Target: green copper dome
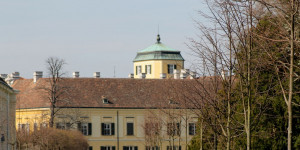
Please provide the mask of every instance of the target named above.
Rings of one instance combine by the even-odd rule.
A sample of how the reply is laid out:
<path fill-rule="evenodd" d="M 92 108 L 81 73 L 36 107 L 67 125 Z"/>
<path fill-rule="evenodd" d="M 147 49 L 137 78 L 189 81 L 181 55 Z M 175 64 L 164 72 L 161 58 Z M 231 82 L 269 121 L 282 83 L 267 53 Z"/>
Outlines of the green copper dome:
<path fill-rule="evenodd" d="M 157 42 L 154 44 L 142 50 L 138 51 L 137 55 L 134 60 L 134 62 L 138 61 L 151 60 L 180 60 L 184 61 L 183 57 L 181 56 L 180 51 L 170 48 L 160 42 L 160 37 L 158 34 L 157 38 Z"/>

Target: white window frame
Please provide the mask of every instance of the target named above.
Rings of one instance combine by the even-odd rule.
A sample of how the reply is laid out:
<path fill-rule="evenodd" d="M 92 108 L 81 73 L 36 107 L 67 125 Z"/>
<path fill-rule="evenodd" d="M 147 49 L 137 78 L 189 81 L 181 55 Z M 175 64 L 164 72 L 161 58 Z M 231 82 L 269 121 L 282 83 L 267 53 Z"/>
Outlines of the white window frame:
<path fill-rule="evenodd" d="M 189 123 L 189 135 L 195 135 L 196 135 L 196 123 L 192 123 L 194 122 L 190 123 Z M 192 134 L 191 133 L 190 131 L 192 130 L 193 131 Z M 193 128 L 191 129 L 190 130 L 191 127 Z M 190 126 L 191 124 L 192 126 Z"/>
<path fill-rule="evenodd" d="M 112 130 L 111 125 L 111 123 L 104 123 L 104 135 L 112 135 L 112 131 L 110 130 Z"/>
<path fill-rule="evenodd" d="M 177 68 L 176 64 L 169 64 L 167 65 L 168 73 L 169 74 L 174 74 L 175 67 L 176 65 L 176 69 Z"/>
<path fill-rule="evenodd" d="M 30 131 L 30 125 L 31 124 L 27 123 L 25 125 L 25 130 L 28 134 Z"/>
<path fill-rule="evenodd" d="M 100 146 L 100 150 L 102 150 L 103 147 L 106 149 L 104 150 L 112 150 L 114 148 L 112 147 L 116 147 L 115 146 Z"/>
<path fill-rule="evenodd" d="M 181 146 L 169 146 L 168 144 L 167 149 L 168 150 L 179 150 Z"/>
<path fill-rule="evenodd" d="M 88 135 L 89 127 L 88 128 L 88 123 L 82 123 L 81 126 L 81 131 L 83 135 Z"/>
<path fill-rule="evenodd" d="M 145 69 L 146 73 L 145 71 L 146 74 L 151 74 L 152 72 L 152 70 L 151 65 L 145 65 Z"/>
<path fill-rule="evenodd" d="M 65 130 L 68 128 L 66 128 L 66 124 L 61 122 L 57 123 L 60 125 L 55 128 Z"/>
<path fill-rule="evenodd" d="M 146 146 L 146 150 L 160 150 L 160 147 L 158 146 Z"/>
<path fill-rule="evenodd" d="M 34 123 L 34 128 L 33 126 L 34 131 L 37 131 L 38 129 L 38 123 Z"/>
<path fill-rule="evenodd" d="M 42 122 L 40 125 L 40 128 L 47 128 L 48 124 L 46 122 Z"/>
<path fill-rule="evenodd" d="M 137 68 L 137 75 L 141 74 L 142 72 L 142 66 L 140 65 L 138 66 L 137 66 L 136 70 Z"/>
<path fill-rule="evenodd" d="M 125 147 L 128 147 L 128 150 L 134 150 L 135 147 L 138 147 L 136 146 L 123 146 L 123 150 L 124 150 Z"/>

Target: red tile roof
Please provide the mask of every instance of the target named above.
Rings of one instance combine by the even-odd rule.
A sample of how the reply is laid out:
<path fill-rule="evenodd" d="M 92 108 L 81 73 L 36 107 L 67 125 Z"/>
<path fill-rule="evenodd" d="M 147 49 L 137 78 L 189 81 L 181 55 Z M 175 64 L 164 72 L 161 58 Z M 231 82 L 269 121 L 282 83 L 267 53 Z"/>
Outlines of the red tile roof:
<path fill-rule="evenodd" d="M 210 91 L 203 90 L 202 84 L 198 84 L 196 80 L 154 79 L 121 79 L 89 78 L 64 78 L 61 83 L 66 89 L 62 97 L 68 103 L 60 103 L 59 106 L 70 107 L 79 107 L 112 108 L 152 108 L 171 107 L 169 103 L 171 99 L 175 101 L 186 98 L 191 98 L 198 99 L 209 98 L 210 93 L 205 97 L 205 93 Z M 24 79 L 18 80 L 11 86 L 15 89 L 19 90 L 20 92 L 17 96 L 17 108 L 36 108 L 49 107 L 49 93 L 45 90 L 49 85 L 49 78 L 41 78 L 34 84 L 32 79 Z M 105 96 L 111 104 L 104 104 L 102 100 Z M 206 89 L 208 86 L 212 82 L 208 82 L 208 84 L 204 85 Z M 181 102 L 178 102 L 179 107 L 183 106 Z"/>

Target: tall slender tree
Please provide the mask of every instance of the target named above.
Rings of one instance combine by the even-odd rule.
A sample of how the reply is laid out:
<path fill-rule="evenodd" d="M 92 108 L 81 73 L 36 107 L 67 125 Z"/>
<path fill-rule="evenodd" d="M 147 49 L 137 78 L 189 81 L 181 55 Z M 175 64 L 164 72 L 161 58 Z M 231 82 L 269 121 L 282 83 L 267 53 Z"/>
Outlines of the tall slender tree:
<path fill-rule="evenodd" d="M 59 110 L 59 106 L 57 105 L 60 101 L 61 102 L 66 100 L 61 97 L 66 91 L 66 87 L 65 87 L 60 84 L 64 74 L 63 69 L 63 68 L 66 63 L 64 60 L 56 57 L 49 57 L 46 61 L 47 69 L 49 77 L 48 80 L 50 87 L 48 88 L 46 88 L 48 94 L 48 98 L 50 103 L 50 115 L 49 126 L 52 127 L 54 126 L 54 119 L 56 115 L 56 114 Z"/>

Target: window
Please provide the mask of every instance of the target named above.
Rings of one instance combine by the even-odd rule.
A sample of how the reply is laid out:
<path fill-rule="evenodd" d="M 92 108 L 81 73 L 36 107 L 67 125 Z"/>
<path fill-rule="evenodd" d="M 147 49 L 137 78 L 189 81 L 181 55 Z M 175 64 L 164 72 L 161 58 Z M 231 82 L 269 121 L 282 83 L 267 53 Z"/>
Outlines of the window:
<path fill-rule="evenodd" d="M 134 124 L 132 123 L 127 123 L 127 135 L 134 135 Z"/>
<path fill-rule="evenodd" d="M 189 123 L 189 135 L 195 135 L 196 133 L 196 124 L 194 123 Z"/>
<path fill-rule="evenodd" d="M 102 146 L 101 145 L 100 150 L 115 150 L 115 146 Z"/>
<path fill-rule="evenodd" d="M 136 146 L 123 146 L 123 150 L 138 150 L 138 147 Z"/>
<path fill-rule="evenodd" d="M 82 132 L 83 135 L 91 135 L 92 133 L 92 124 L 90 123 L 78 123 L 78 130 Z"/>
<path fill-rule="evenodd" d="M 34 123 L 34 131 L 37 131 L 38 129 L 38 124 L 36 123 Z"/>
<path fill-rule="evenodd" d="M 180 135 L 180 124 L 178 123 L 168 123 L 167 126 L 167 134 L 171 136 Z"/>
<path fill-rule="evenodd" d="M 160 150 L 160 147 L 158 146 L 146 146 L 146 150 Z"/>
<path fill-rule="evenodd" d="M 93 150 L 93 147 L 91 146 L 89 146 L 88 150 Z"/>
<path fill-rule="evenodd" d="M 101 125 L 102 131 L 102 135 L 114 135 L 114 123 L 102 123 Z"/>
<path fill-rule="evenodd" d="M 151 74 L 151 65 L 146 65 L 145 68 L 145 73 L 147 74 Z"/>
<path fill-rule="evenodd" d="M 150 123 L 146 123 L 145 126 L 145 134 L 148 136 L 155 135 L 159 135 L 161 127 L 159 124 L 159 123 L 152 122 Z"/>
<path fill-rule="evenodd" d="M 25 124 L 18 124 L 18 129 L 19 131 L 23 131 L 24 133 L 25 129 Z"/>
<path fill-rule="evenodd" d="M 174 64 L 168 64 L 168 74 L 173 74 L 174 73 L 174 69 L 176 69 L 178 67 Z"/>
<path fill-rule="evenodd" d="M 45 123 L 41 123 L 40 125 L 40 129 L 45 128 L 47 128 L 48 124 L 44 122 Z"/>
<path fill-rule="evenodd" d="M 56 128 L 58 129 L 62 129 L 62 130 L 66 129 L 66 124 L 64 123 L 56 123 Z"/>
<path fill-rule="evenodd" d="M 142 70 L 141 66 L 136 66 L 136 75 L 140 74 L 141 72 L 142 74 L 141 70 Z"/>
<path fill-rule="evenodd" d="M 181 150 L 181 146 L 167 146 L 167 150 Z"/>
<path fill-rule="evenodd" d="M 109 102 L 107 98 L 103 98 L 103 102 L 104 104 L 108 104 Z"/>
<path fill-rule="evenodd" d="M 30 124 L 28 122 L 25 126 L 25 130 L 28 134 L 30 131 Z"/>

